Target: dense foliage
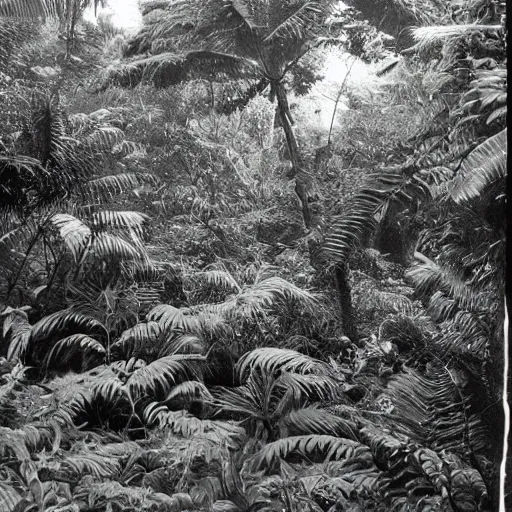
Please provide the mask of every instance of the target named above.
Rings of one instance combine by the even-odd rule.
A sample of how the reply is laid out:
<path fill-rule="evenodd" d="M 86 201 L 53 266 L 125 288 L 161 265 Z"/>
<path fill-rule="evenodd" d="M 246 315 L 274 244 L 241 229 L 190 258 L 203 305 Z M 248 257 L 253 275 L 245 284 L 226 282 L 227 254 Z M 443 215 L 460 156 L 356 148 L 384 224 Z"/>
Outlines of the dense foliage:
<path fill-rule="evenodd" d="M 0 0 L 0 6 L 0 189 L 0 511 L 12 512 L 209 511 L 217 512 L 286 511 L 472 512 L 497 510 L 500 498 L 510 506 L 510 489 L 500 486 L 499 471 L 504 433 L 503 394 L 505 297 L 507 90 L 505 3 L 494 0 L 455 2 L 385 0 L 376 2 L 225 0 L 144 2 L 142 28 L 130 36 L 103 17 L 96 26 L 81 20 L 85 9 L 103 2 Z"/>

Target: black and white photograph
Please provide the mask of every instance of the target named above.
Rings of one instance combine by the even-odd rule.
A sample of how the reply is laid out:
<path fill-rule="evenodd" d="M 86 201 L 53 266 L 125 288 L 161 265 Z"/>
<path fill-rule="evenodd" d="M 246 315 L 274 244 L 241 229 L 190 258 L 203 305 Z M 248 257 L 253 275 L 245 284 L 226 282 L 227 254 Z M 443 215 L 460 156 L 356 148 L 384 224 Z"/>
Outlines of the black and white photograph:
<path fill-rule="evenodd" d="M 0 512 L 512 512 L 510 409 L 509 292 L 507 281 L 507 2 L 503 0 L 0 0 Z"/>

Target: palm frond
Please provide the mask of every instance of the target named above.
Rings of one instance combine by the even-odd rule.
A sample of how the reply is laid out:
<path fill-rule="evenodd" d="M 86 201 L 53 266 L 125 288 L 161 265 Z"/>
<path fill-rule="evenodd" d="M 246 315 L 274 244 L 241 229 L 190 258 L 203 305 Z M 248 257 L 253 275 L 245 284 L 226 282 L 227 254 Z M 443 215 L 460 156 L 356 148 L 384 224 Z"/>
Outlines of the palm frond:
<path fill-rule="evenodd" d="M 168 429 L 172 432 L 178 435 L 189 438 L 198 434 L 204 434 L 213 433 L 225 437 L 231 445 L 234 439 L 240 438 L 244 433 L 243 429 L 236 424 L 227 422 L 208 420 L 202 420 L 195 417 L 184 411 L 172 412 L 167 407 L 162 406 L 157 403 L 151 403 L 145 410 L 144 415 L 144 419 L 148 425 L 158 424 L 159 428 L 164 429 Z"/>
<path fill-rule="evenodd" d="M 341 383 L 332 377 L 318 372 L 319 368 L 316 373 L 304 374 L 290 372 L 281 370 L 281 374 L 276 382 L 276 386 L 281 388 L 295 397 L 299 400 L 304 396 L 316 400 L 333 400 L 337 398 L 341 395 Z M 325 367 L 323 371 L 329 371 Z"/>
<path fill-rule="evenodd" d="M 282 431 L 286 432 L 287 436 L 294 435 L 310 435 L 314 434 L 321 435 L 326 435 L 350 439 L 355 441 L 359 440 L 358 430 L 355 424 L 349 421 L 316 407 L 306 407 L 292 411 L 280 421 L 280 426 Z"/>
<path fill-rule="evenodd" d="M 45 365 L 48 366 L 54 362 L 69 363 L 74 355 L 78 352 L 85 354 L 92 352 L 100 357 L 105 355 L 106 353 L 105 349 L 101 343 L 93 338 L 84 334 L 74 334 L 56 342 L 45 358 Z"/>
<path fill-rule="evenodd" d="M 142 353 L 148 354 L 155 353 L 159 350 L 162 340 L 163 331 L 159 323 L 152 321 L 144 323 L 140 323 L 131 328 L 124 331 L 119 339 L 111 346 L 111 350 L 119 356 L 128 357 L 138 356 Z"/>
<path fill-rule="evenodd" d="M 271 29 L 270 33 L 263 38 L 263 42 L 269 42 L 281 38 L 295 38 L 300 39 L 303 35 L 304 28 L 315 24 L 315 20 L 326 8 L 326 2 L 312 1 L 300 2 L 297 5 L 292 5 L 292 12 L 286 14 L 285 19 L 279 21 L 279 24 Z"/>
<path fill-rule="evenodd" d="M 424 49 L 436 43 L 445 43 L 451 39 L 455 39 L 473 34 L 473 33 L 488 32 L 499 32 L 503 29 L 501 25 L 488 25 L 465 24 L 461 25 L 451 25 L 435 26 L 435 25 L 416 28 L 412 29 L 412 34 L 416 43 L 414 47 L 416 49 Z"/>
<path fill-rule="evenodd" d="M 137 173 L 122 173 L 93 179 L 88 182 L 88 186 L 90 189 L 91 199 L 97 200 L 98 197 L 111 199 L 115 194 L 120 194 L 128 190 L 133 190 L 145 184 L 155 184 L 155 178 L 153 175 L 146 173 Z"/>
<path fill-rule="evenodd" d="M 388 172 L 370 177 L 370 185 L 358 192 L 350 202 L 346 212 L 333 223 L 326 237 L 322 250 L 333 260 L 343 262 L 368 230 L 376 224 L 376 214 L 394 202 L 407 203 L 431 196 L 431 187 L 424 178 L 421 172 L 409 176 L 394 172 Z"/>
<path fill-rule="evenodd" d="M 145 80 L 151 80 L 156 87 L 166 87 L 177 84 L 187 79 L 205 77 L 213 74 L 218 77 L 234 77 L 238 78 L 245 75 L 253 77 L 261 74 L 261 70 L 255 61 L 236 55 L 206 50 L 198 50 L 181 54 L 171 53 L 163 53 L 134 61 L 109 69 L 105 82 L 105 87 L 111 84 L 126 87 L 133 87 Z"/>
<path fill-rule="evenodd" d="M 86 250 L 91 238 L 91 232 L 90 228 L 77 218 L 69 214 L 62 214 L 53 215 L 50 220 L 50 221 L 59 231 L 61 237 L 75 259 L 75 263 L 78 263 Z"/>
<path fill-rule="evenodd" d="M 175 386 L 167 396 L 165 400 L 167 402 L 174 400 L 189 402 L 196 399 L 200 399 L 204 401 L 211 399 L 211 394 L 207 387 L 202 382 L 196 381 L 186 381 Z"/>
<path fill-rule="evenodd" d="M 97 478 L 105 479 L 112 478 L 118 474 L 120 469 L 120 465 L 116 459 L 111 457 L 92 453 L 79 453 L 75 455 L 67 456 L 60 464 L 60 469 L 57 473 L 61 472 L 69 476 L 76 476 L 80 477 L 85 474 L 89 474 Z"/>
<path fill-rule="evenodd" d="M 30 0 L 26 1 L 22 0 L 2 0 L 0 3 L 0 16 L 31 19 L 37 20 L 39 17 L 45 18 L 56 14 L 56 3 L 52 0 Z"/>
<path fill-rule="evenodd" d="M 289 437 L 270 443 L 265 446 L 255 455 L 248 461 L 247 466 L 249 470 L 256 471 L 264 467 L 271 467 L 277 462 L 288 457 L 290 454 L 296 454 L 309 459 L 315 457 L 321 456 L 323 460 L 333 460 L 346 459 L 365 456 L 369 453 L 369 449 L 365 446 L 353 440 L 340 438 L 328 435 L 303 435 Z"/>
<path fill-rule="evenodd" d="M 45 317 L 31 326 L 29 330 L 24 331 L 21 335 L 13 337 L 9 346 L 8 355 L 8 359 L 23 357 L 31 344 L 39 342 L 43 340 L 50 340 L 58 336 L 69 335 L 73 333 L 87 333 L 92 334 L 96 332 L 104 332 L 104 326 L 96 319 L 83 314 L 72 309 L 67 309 L 56 312 Z"/>
<path fill-rule="evenodd" d="M 139 239 L 134 240 L 133 243 L 113 234 L 105 232 L 94 233 L 91 238 L 90 245 L 85 256 L 99 260 L 110 261 L 115 260 L 119 261 L 135 259 L 136 260 L 140 259 L 145 254 L 141 254 Z"/>
<path fill-rule="evenodd" d="M 175 330 L 176 330 L 186 333 L 200 333 L 200 321 L 198 317 L 185 308 L 176 308 L 170 305 L 159 305 L 154 308 L 148 313 L 147 318 L 148 321 L 154 321 L 161 325 L 164 330 L 169 332 Z"/>
<path fill-rule="evenodd" d="M 237 363 L 236 368 L 238 374 L 242 379 L 255 370 L 270 375 L 275 374 L 278 370 L 282 372 L 286 371 L 305 374 L 323 368 L 323 363 L 306 355 L 300 353 L 293 350 L 287 349 L 265 347 L 256 349 L 243 355 Z"/>
<path fill-rule="evenodd" d="M 506 177 L 508 145 L 507 144 L 507 127 L 495 135 L 487 139 L 470 153 L 470 155 L 463 162 L 460 170 L 455 179 L 449 192 L 451 197 L 458 203 L 479 197 L 487 186 L 498 180 Z"/>
<path fill-rule="evenodd" d="M 1 509 L 7 511 L 5 512 L 10 512 L 16 509 L 16 505 L 22 500 L 22 497 L 14 487 L 4 482 L 0 482 L 0 505 Z"/>
<path fill-rule="evenodd" d="M 205 360 L 204 356 L 195 354 L 193 355 L 174 355 L 161 358 L 142 368 L 135 370 L 128 380 L 126 385 L 130 393 L 133 397 L 139 397 L 148 394 L 162 394 L 166 395 L 170 391 L 171 387 L 191 378 L 200 373 Z"/>

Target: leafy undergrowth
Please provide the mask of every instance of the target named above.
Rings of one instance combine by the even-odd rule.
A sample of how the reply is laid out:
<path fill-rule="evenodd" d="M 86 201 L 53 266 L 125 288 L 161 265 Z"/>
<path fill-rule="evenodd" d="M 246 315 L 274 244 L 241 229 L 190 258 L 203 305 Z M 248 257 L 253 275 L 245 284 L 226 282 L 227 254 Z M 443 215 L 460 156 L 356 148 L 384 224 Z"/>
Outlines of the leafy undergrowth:
<path fill-rule="evenodd" d="M 128 44 L 121 33 L 107 34 L 85 25 L 72 56 L 59 67 L 66 44 L 54 34 L 43 47 L 32 44 L 9 49 L 22 60 L 0 75 L 2 107 L 9 115 L 1 134 L 0 173 L 7 178 L 0 188 L 0 287 L 2 335 L 0 341 L 0 512 L 258 511 L 315 512 L 475 512 L 491 510 L 496 500 L 496 457 L 500 436 L 493 431 L 502 420 L 496 406 L 499 353 L 503 254 L 503 155 L 506 82 L 498 36 L 487 39 L 496 60 L 466 56 L 477 42 L 462 33 L 443 46 L 443 60 L 434 66 L 415 55 L 381 73 L 368 65 L 369 87 L 358 85 L 358 77 L 327 87 L 328 96 L 347 103 L 344 115 L 332 116 L 332 129 L 321 128 L 316 104 L 302 93 L 318 80 L 313 62 L 288 79 L 303 89 L 290 97 L 289 115 L 295 116 L 311 222 L 307 229 L 291 154 L 270 95 L 249 96 L 258 88 L 242 75 L 226 84 L 200 78 L 157 89 L 143 82 L 132 90 L 104 85 L 95 67 L 116 64 Z M 219 5 L 245 17 L 242 1 Z M 460 71 L 463 63 L 475 76 L 471 80 Z M 455 83 L 468 94 L 447 91 Z M 302 32 L 282 30 L 289 38 Z M 368 44 L 357 36 L 350 44 Z"/>

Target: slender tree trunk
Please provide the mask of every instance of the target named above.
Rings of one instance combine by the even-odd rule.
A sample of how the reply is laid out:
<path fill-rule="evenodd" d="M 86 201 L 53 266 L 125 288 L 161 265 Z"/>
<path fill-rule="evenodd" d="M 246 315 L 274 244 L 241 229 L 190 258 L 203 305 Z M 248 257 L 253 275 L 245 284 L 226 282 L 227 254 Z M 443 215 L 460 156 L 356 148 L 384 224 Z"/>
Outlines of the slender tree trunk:
<path fill-rule="evenodd" d="M 308 193 L 306 185 L 300 175 L 302 167 L 297 141 L 292 126 L 292 119 L 284 86 L 280 83 L 277 83 L 275 88 L 281 122 L 285 135 L 292 165 L 292 172 L 291 177 L 295 178 L 295 191 L 301 202 L 303 219 L 307 229 L 311 229 L 312 220 L 308 200 Z"/>
<path fill-rule="evenodd" d="M 347 263 L 341 263 L 336 265 L 335 270 L 335 278 L 340 306 L 340 310 L 344 334 L 353 342 L 357 344 L 359 339 L 357 331 L 351 296 L 351 290 L 348 277 L 349 270 Z"/>

